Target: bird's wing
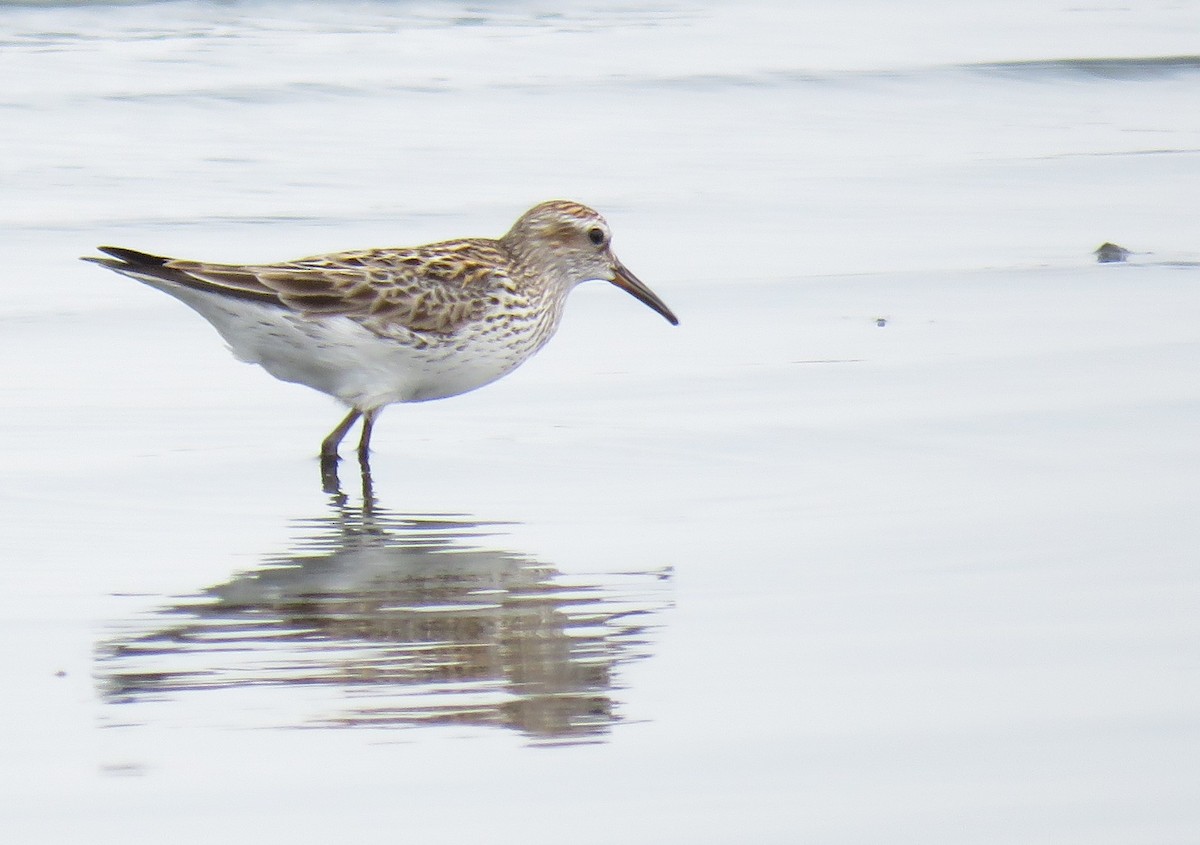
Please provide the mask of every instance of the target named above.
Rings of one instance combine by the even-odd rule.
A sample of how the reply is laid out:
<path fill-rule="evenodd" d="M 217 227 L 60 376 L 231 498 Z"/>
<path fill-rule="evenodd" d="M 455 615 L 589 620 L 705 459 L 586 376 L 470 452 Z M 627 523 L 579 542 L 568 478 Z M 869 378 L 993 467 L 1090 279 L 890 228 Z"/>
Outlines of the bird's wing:
<path fill-rule="evenodd" d="M 340 315 L 354 319 L 373 332 L 386 336 L 399 327 L 407 331 L 449 334 L 475 318 L 490 304 L 490 292 L 507 281 L 508 256 L 492 241 L 477 239 L 447 242 L 409 249 L 375 249 L 322 255 L 271 265 L 229 265 L 167 258 L 116 247 L 99 248 L 113 258 L 88 259 L 120 272 L 208 291 L 235 298 L 257 300 L 293 310 L 305 316 Z"/>

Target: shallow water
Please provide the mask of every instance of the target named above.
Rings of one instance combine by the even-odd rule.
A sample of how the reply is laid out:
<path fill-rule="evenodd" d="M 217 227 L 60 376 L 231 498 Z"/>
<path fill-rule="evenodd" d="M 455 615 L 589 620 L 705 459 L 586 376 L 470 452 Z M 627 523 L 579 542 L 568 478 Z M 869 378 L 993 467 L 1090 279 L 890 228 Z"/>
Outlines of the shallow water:
<path fill-rule="evenodd" d="M 1197 503 L 1200 493 L 1196 200 L 1200 140 L 1198 4 L 764 3 L 741 4 L 335 3 L 0 3 L 0 215 L 7 272 L 0 284 L 0 445 L 7 482 L 0 491 L 0 620 L 10 687 L 0 712 L 0 808 L 13 841 L 171 841 L 360 839 L 753 842 L 1193 842 L 1198 834 Z M 448 401 L 388 409 L 376 431 L 371 487 L 349 462 L 331 492 L 311 455 L 342 412 L 326 399 L 233 361 L 204 322 L 164 296 L 75 260 L 101 242 L 216 260 L 269 260 L 336 249 L 501 233 L 531 203 L 557 195 L 584 200 L 607 214 L 621 258 L 680 314 L 679 328 L 598 282 L 576 291 L 560 334 L 534 361 L 492 387 Z M 1097 265 L 1090 251 L 1109 239 L 1133 251 L 1127 264 Z"/>
<path fill-rule="evenodd" d="M 95 675 L 107 708 L 102 717 L 106 724 L 153 721 L 177 722 L 180 712 L 218 719 L 218 727 L 243 728 L 262 720 L 262 727 L 502 727 L 539 743 L 599 741 L 620 718 L 613 689 L 620 665 L 649 653 L 648 637 L 668 600 L 670 571 L 562 574 L 550 566 L 484 545 L 490 527 L 449 515 L 397 516 L 375 505 L 370 493 L 356 505 L 336 494 L 329 515 L 296 522 L 302 536 L 284 554 L 265 556 L 256 568 L 126 621 L 99 646 Z M 192 710 L 179 701 L 200 693 L 209 700 Z M 222 696 L 235 702 L 225 710 Z"/>

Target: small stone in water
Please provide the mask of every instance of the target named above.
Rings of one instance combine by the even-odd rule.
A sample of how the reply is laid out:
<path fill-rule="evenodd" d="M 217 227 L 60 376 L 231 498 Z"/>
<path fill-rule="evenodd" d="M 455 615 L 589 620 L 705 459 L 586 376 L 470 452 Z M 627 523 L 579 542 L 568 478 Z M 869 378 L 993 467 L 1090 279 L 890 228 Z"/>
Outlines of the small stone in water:
<path fill-rule="evenodd" d="M 1130 253 L 1129 250 L 1110 242 L 1105 242 L 1094 251 L 1099 263 L 1113 263 L 1124 262 Z"/>

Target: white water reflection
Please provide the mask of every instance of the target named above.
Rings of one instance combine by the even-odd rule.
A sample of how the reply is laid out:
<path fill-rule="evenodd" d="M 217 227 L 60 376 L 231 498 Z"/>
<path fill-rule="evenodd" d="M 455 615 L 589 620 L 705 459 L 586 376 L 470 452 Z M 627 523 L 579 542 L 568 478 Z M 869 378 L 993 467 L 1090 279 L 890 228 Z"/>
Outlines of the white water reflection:
<path fill-rule="evenodd" d="M 552 565 L 495 545 L 504 526 L 463 516 L 391 513 L 376 504 L 368 493 L 357 505 L 335 493 L 327 515 L 295 521 L 298 537 L 286 552 L 264 556 L 260 566 L 127 622 L 99 646 L 97 674 L 110 723 L 126 725 L 193 717 L 171 712 L 175 703 L 194 715 L 198 696 L 211 696 L 211 706 L 199 706 L 199 718 L 225 726 L 372 727 L 468 726 L 509 728 L 540 744 L 598 741 L 625 717 L 620 705 L 620 666 L 651 654 L 654 630 L 670 600 L 670 570 L 565 576 Z"/>

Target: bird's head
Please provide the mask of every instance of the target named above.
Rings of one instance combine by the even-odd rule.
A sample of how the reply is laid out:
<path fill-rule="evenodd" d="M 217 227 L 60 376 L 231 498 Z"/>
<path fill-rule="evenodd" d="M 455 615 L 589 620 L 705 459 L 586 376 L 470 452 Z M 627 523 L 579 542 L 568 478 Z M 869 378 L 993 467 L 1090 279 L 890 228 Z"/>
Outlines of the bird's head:
<path fill-rule="evenodd" d="M 612 251 L 610 229 L 603 217 L 592 209 L 575 202 L 558 200 L 539 204 L 525 213 L 500 241 L 519 260 L 550 274 L 565 279 L 569 287 L 591 279 L 605 280 L 624 290 L 661 315 L 673 325 L 678 325 L 678 319 L 661 299 L 622 264 Z"/>

